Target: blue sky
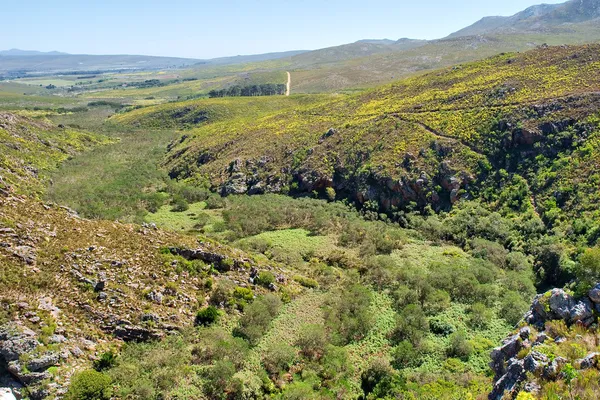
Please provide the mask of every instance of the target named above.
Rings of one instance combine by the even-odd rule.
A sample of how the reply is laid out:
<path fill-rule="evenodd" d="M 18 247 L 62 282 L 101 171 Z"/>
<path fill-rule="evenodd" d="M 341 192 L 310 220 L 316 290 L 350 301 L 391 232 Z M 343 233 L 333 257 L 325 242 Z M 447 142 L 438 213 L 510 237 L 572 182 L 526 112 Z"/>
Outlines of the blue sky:
<path fill-rule="evenodd" d="M 529 0 L 479 1 L 467 0 L 361 0 L 244 0 L 160 0 L 86 0 L 7 0 L 0 8 L 0 49 L 55 50 L 81 54 L 138 54 L 203 58 L 303 49 L 314 49 L 338 45 L 366 38 L 384 38 L 397 39 L 403 37 L 430 39 L 443 37 L 488 15 L 510 15 L 541 1 Z M 545 3 L 561 3 L 565 0 L 546 0 Z"/>

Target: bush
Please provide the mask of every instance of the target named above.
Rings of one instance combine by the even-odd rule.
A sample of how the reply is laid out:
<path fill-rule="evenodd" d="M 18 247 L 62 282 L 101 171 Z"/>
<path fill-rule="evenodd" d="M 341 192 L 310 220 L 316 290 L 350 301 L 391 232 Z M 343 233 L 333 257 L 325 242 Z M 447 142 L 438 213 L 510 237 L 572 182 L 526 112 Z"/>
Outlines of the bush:
<path fill-rule="evenodd" d="M 270 294 L 257 299 L 252 303 L 246 307 L 244 315 L 240 318 L 238 327 L 234 328 L 234 335 L 246 339 L 251 345 L 256 345 L 260 339 L 267 330 L 271 321 L 278 313 L 282 303 L 280 299 L 274 295 Z"/>
<path fill-rule="evenodd" d="M 212 306 L 209 306 L 197 312 L 195 323 L 196 326 L 209 326 L 215 323 L 218 319 L 219 313 L 216 307 Z"/>
<path fill-rule="evenodd" d="M 65 400 L 109 400 L 111 397 L 111 381 L 110 377 L 100 372 L 93 370 L 86 370 L 75 374 L 71 380 L 71 383 L 65 396 Z"/>
<path fill-rule="evenodd" d="M 295 345 L 299 346 L 303 354 L 308 358 L 312 360 L 320 358 L 323 354 L 325 347 L 328 343 L 328 339 L 324 327 L 317 325 L 305 325 L 300 332 L 300 337 Z"/>
<path fill-rule="evenodd" d="M 176 212 L 183 212 L 188 210 L 189 209 L 189 205 L 185 198 L 184 197 L 179 195 L 175 195 L 172 200 L 171 203 L 172 206 L 171 211 Z"/>
<path fill-rule="evenodd" d="M 285 343 L 282 342 L 278 343 L 272 343 L 264 352 L 262 362 L 267 371 L 272 374 L 276 374 L 283 371 L 287 371 L 294 361 L 296 357 L 296 350 L 291 346 Z"/>
<path fill-rule="evenodd" d="M 431 332 L 437 335 L 443 336 L 447 336 L 455 332 L 457 330 L 453 324 L 438 317 L 429 320 L 429 326 Z"/>
<path fill-rule="evenodd" d="M 470 307 L 468 321 L 469 326 L 475 329 L 482 329 L 486 328 L 489 324 L 493 316 L 493 312 L 489 309 L 482 303 L 475 303 Z"/>
<path fill-rule="evenodd" d="M 465 360 L 473 353 L 473 347 L 467 339 L 465 331 L 459 331 L 454 333 L 450 337 L 450 344 L 448 350 L 448 356 L 457 358 Z"/>
<path fill-rule="evenodd" d="M 100 358 L 94 361 L 94 369 L 99 372 L 109 369 L 114 366 L 117 357 L 115 353 L 111 351 L 110 351 L 103 353 L 100 357 Z"/>
<path fill-rule="evenodd" d="M 256 283 L 265 287 L 267 287 L 275 283 L 275 276 L 269 271 L 261 271 L 256 279 Z"/>
<path fill-rule="evenodd" d="M 293 279 L 301 285 L 307 288 L 317 288 L 319 285 L 317 281 L 313 279 L 298 275 L 295 275 Z"/>
<path fill-rule="evenodd" d="M 370 314 L 369 308 L 371 301 L 371 294 L 369 290 L 363 286 L 359 285 L 354 285 L 339 294 L 331 301 L 325 311 L 325 316 L 327 323 L 334 332 L 334 342 L 344 345 L 359 340 L 365 336 L 371 328 L 373 316 Z"/>
<path fill-rule="evenodd" d="M 407 306 L 406 306 L 398 316 L 396 322 L 396 327 L 393 333 L 393 337 L 397 343 L 406 340 L 412 343 L 416 347 L 418 347 L 425 334 L 429 329 L 429 323 L 423 311 L 419 305 L 412 304 Z"/>
<path fill-rule="evenodd" d="M 399 343 L 392 351 L 392 357 L 393 359 L 392 364 L 396 369 L 400 369 L 418 366 L 419 356 L 417 351 L 414 347 L 410 342 L 405 340 Z"/>

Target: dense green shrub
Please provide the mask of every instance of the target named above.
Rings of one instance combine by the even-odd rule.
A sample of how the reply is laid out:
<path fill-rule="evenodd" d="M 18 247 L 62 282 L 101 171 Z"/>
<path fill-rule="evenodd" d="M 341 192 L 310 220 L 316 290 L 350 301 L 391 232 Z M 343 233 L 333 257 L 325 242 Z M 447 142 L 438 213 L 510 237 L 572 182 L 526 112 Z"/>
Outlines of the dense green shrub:
<path fill-rule="evenodd" d="M 265 287 L 269 287 L 270 285 L 275 283 L 275 277 L 272 272 L 268 271 L 261 271 L 255 281 L 256 283 Z"/>
<path fill-rule="evenodd" d="M 397 342 L 408 341 L 416 347 L 420 345 L 422 339 L 429 329 L 429 323 L 425 314 L 420 306 L 416 304 L 407 305 L 398 316 L 396 322 L 396 326 L 393 333 L 393 339 Z"/>
<path fill-rule="evenodd" d="M 328 342 L 328 338 L 324 327 L 320 325 L 305 325 L 300 331 L 299 339 L 297 340 L 296 345 L 300 348 L 303 355 L 312 360 L 317 359 L 321 357 Z"/>
<path fill-rule="evenodd" d="M 64 398 L 67 400 L 110 400 L 112 391 L 111 388 L 111 378 L 103 373 L 93 370 L 86 370 L 75 374 L 72 378 L 70 386 Z"/>
<path fill-rule="evenodd" d="M 451 357 L 455 357 L 464 360 L 468 359 L 473 352 L 473 346 L 467 339 L 466 333 L 463 331 L 457 331 L 450 336 L 450 342 L 447 353 Z"/>
<path fill-rule="evenodd" d="M 325 310 L 325 318 L 329 327 L 332 329 L 334 342 L 343 345 L 359 340 L 365 336 L 370 329 L 373 318 L 370 312 L 369 308 L 371 301 L 372 294 L 366 287 L 359 285 L 353 285 L 340 292 L 330 301 Z"/>
<path fill-rule="evenodd" d="M 296 350 L 287 343 L 279 342 L 277 343 L 270 343 L 263 353 L 262 362 L 263 365 L 268 372 L 272 374 L 276 374 L 283 371 L 287 371 L 294 361 L 296 357 Z"/>
<path fill-rule="evenodd" d="M 172 206 L 171 210 L 174 212 L 183 212 L 188 210 L 189 209 L 189 205 L 187 201 L 183 196 L 177 195 L 175 196 L 174 196 L 171 202 L 171 206 Z"/>
<path fill-rule="evenodd" d="M 240 318 L 238 327 L 235 328 L 234 335 L 246 339 L 251 345 L 256 345 L 267 330 L 271 321 L 277 315 L 282 304 L 280 299 L 271 293 L 262 297 L 257 298 L 254 302 L 247 306 L 245 310 L 244 315 Z"/>
<path fill-rule="evenodd" d="M 475 329 L 484 329 L 488 326 L 490 322 L 493 317 L 493 311 L 491 310 L 485 305 L 481 303 L 476 303 L 471 306 L 469 310 L 468 321 L 469 326 Z"/>
<path fill-rule="evenodd" d="M 94 369 L 100 372 L 109 369 L 113 367 L 116 361 L 117 355 L 113 351 L 109 351 L 101 354 L 99 358 L 94 361 Z"/>
<path fill-rule="evenodd" d="M 215 323 L 218 319 L 219 313 L 216 307 L 212 306 L 207 306 L 209 307 L 204 308 L 197 313 L 195 320 L 195 326 L 209 326 Z"/>

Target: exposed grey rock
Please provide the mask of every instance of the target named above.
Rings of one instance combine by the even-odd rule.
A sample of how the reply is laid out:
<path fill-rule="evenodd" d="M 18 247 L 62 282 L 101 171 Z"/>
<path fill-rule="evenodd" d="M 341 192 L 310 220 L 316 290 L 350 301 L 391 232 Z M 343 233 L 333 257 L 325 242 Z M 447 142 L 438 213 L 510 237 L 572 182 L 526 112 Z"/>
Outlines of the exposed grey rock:
<path fill-rule="evenodd" d="M 551 363 L 544 368 L 543 375 L 545 379 L 555 380 L 560 372 L 562 367 L 569 361 L 562 357 L 556 357 Z"/>
<path fill-rule="evenodd" d="M 0 400 L 17 400 L 11 389 L 7 388 L 0 388 Z"/>
<path fill-rule="evenodd" d="M 46 369 L 57 364 L 60 359 L 59 354 L 53 353 L 48 353 L 44 355 L 30 360 L 29 360 L 27 364 L 27 370 L 34 372 L 38 372 Z"/>
<path fill-rule="evenodd" d="M 161 304 L 163 300 L 163 296 L 164 297 L 162 293 L 157 291 L 151 291 L 146 295 L 147 299 L 148 299 L 158 304 Z"/>
<path fill-rule="evenodd" d="M 13 255 L 19 258 L 23 261 L 29 265 L 35 265 L 37 257 L 36 251 L 33 247 L 27 246 L 16 246 L 12 251 Z"/>
<path fill-rule="evenodd" d="M 491 361 L 490 366 L 495 373 L 496 379 L 505 374 L 504 366 L 505 362 L 515 357 L 518 353 L 523 347 L 523 341 L 518 333 L 506 339 L 503 343 L 503 345 L 492 350 L 491 355 L 492 363 Z"/>
<path fill-rule="evenodd" d="M 84 353 L 83 352 L 79 347 L 75 346 L 74 347 L 70 349 L 71 354 L 74 356 L 78 358 L 82 356 L 83 356 Z"/>
<path fill-rule="evenodd" d="M 590 354 L 584 358 L 576 361 L 575 364 L 579 369 L 588 369 L 596 367 L 600 358 L 600 353 L 595 352 Z"/>
<path fill-rule="evenodd" d="M 243 194 L 248 191 L 247 180 L 246 175 L 240 172 L 235 172 L 237 173 L 232 174 L 228 181 L 224 185 L 221 193 L 225 196 L 235 194 Z"/>
<path fill-rule="evenodd" d="M 590 290 L 588 295 L 592 302 L 596 303 L 600 303 L 600 283 Z"/>
<path fill-rule="evenodd" d="M 138 326 L 128 325 L 122 326 L 117 326 L 113 332 L 116 337 L 128 342 L 132 341 L 137 342 L 143 342 L 151 340 L 156 340 L 162 338 L 162 334 L 158 332 Z"/>
<path fill-rule="evenodd" d="M 158 315 L 151 313 L 146 313 L 142 315 L 141 320 L 144 322 L 151 321 L 157 323 L 160 321 L 160 317 Z"/>
<path fill-rule="evenodd" d="M 592 302 L 588 299 L 583 299 L 575 304 L 570 311 L 570 322 L 573 323 L 580 322 L 587 326 L 591 325 L 593 314 Z"/>
<path fill-rule="evenodd" d="M 7 362 L 18 360 L 21 355 L 31 352 L 37 347 L 39 343 L 35 336 L 35 334 L 31 331 L 23 329 L 18 329 L 15 327 L 10 325 L 6 325 L 0 328 L 0 356 Z"/>
<path fill-rule="evenodd" d="M 529 339 L 531 333 L 531 329 L 528 327 L 524 327 L 519 330 L 519 337 L 524 340 Z"/>
<path fill-rule="evenodd" d="M 524 367 L 526 371 L 533 373 L 540 372 L 547 366 L 549 361 L 547 356 L 543 354 L 536 351 L 532 351 L 531 353 L 527 355 L 524 359 Z"/>
<path fill-rule="evenodd" d="M 503 400 L 505 395 L 509 395 L 505 398 L 511 398 L 516 394 L 519 385 L 526 377 L 526 372 L 524 368 L 524 360 L 513 359 L 511 361 L 506 369 L 506 373 L 499 378 L 495 383 L 491 392 L 487 398 L 491 400 Z"/>
<path fill-rule="evenodd" d="M 575 305 L 575 301 L 571 295 L 567 294 L 564 290 L 560 289 L 552 289 L 548 302 L 550 310 L 558 319 L 562 319 L 566 321 L 570 319 L 571 315 L 571 311 Z"/>
<path fill-rule="evenodd" d="M 541 386 L 536 382 L 531 381 L 533 382 L 528 382 L 524 385 L 523 390 L 524 391 L 528 393 L 534 394 L 538 394 L 540 392 L 541 388 Z"/>
<path fill-rule="evenodd" d="M 13 361 L 8 364 L 7 369 L 10 373 L 14 376 L 22 383 L 27 386 L 31 385 L 43 380 L 50 378 L 50 374 L 46 371 L 37 372 L 33 372 L 25 371 L 23 367 L 19 361 Z"/>
<path fill-rule="evenodd" d="M 543 343 L 548 339 L 548 335 L 542 332 L 537 337 L 534 343 L 534 345 L 542 344 Z"/>

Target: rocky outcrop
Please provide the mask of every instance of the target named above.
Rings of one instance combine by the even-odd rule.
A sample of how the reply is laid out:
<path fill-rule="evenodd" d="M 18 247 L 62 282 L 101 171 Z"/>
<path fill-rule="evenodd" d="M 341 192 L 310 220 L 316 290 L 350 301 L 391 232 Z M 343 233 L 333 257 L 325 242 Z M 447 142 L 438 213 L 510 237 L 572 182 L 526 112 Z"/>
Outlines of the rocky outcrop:
<path fill-rule="evenodd" d="M 487 398 L 491 400 L 514 399 L 520 390 L 534 391 L 540 388 L 536 382 L 526 382 L 528 373 L 545 380 L 555 380 L 560 377 L 563 368 L 567 363 L 567 359 L 560 357 L 550 358 L 535 348 L 550 339 L 557 341 L 561 338 L 551 338 L 544 330 L 546 321 L 561 320 L 570 325 L 576 324 L 586 327 L 590 326 L 595 320 L 596 313 L 600 311 L 600 283 L 590 290 L 587 296 L 577 299 L 563 289 L 553 289 L 536 297 L 524 319 L 528 324 L 542 330 L 535 338 L 531 338 L 531 331 L 530 327 L 524 327 L 516 334 L 506 339 L 501 346 L 494 349 L 491 353 L 491 361 L 490 366 L 495 375 L 493 389 Z M 596 367 L 600 359 L 600 353 L 594 352 L 574 362 L 574 367 L 582 370 Z M 524 350 L 529 350 L 528 355 L 519 357 L 519 353 Z"/>
<path fill-rule="evenodd" d="M 533 302 L 530 310 L 525 317 L 525 321 L 529 324 L 542 328 L 545 322 L 549 320 L 563 320 L 568 324 L 580 324 L 584 326 L 588 326 L 593 322 L 594 310 L 598 310 L 600 303 L 600 285 L 598 285 L 590 291 L 587 297 L 580 299 L 576 299 L 562 289 L 554 289 L 544 294 L 536 296 Z"/>
<path fill-rule="evenodd" d="M 235 269 L 247 268 L 251 263 L 250 259 L 240 258 L 235 258 L 229 257 L 220 253 L 210 251 L 201 248 L 197 249 L 177 248 L 170 248 L 170 252 L 175 255 L 178 255 L 188 260 L 200 260 L 206 263 L 211 264 L 220 272 L 226 272 Z"/>
<path fill-rule="evenodd" d="M 54 352 L 46 351 L 42 353 L 38 351 L 40 344 L 34 332 L 26 328 L 12 324 L 8 324 L 0 327 L 0 366 L 7 371 L 19 382 L 28 388 L 32 398 L 44 398 L 47 393 L 41 382 L 51 377 L 47 369 L 58 364 L 60 360 L 60 355 Z M 8 392 L 3 395 L 10 399 Z"/>

